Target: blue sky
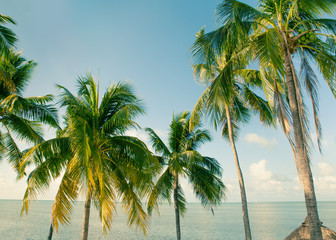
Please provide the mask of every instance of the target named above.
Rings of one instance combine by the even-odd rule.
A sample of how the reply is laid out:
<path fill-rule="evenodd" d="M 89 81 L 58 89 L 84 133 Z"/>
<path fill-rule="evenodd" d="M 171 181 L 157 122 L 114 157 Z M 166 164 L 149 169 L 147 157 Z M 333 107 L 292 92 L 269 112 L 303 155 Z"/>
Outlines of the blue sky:
<path fill-rule="evenodd" d="M 137 120 L 142 127 L 151 127 L 165 137 L 173 112 L 191 110 L 204 88 L 194 81 L 191 66 L 190 51 L 196 32 L 205 26 L 208 31 L 216 28 L 215 9 L 219 2 L 214 0 L 201 1 L 183 0 L 160 1 L 154 0 L 133 1 L 109 0 L 94 1 L 42 0 L 12 0 L 3 2 L 1 13 L 13 17 L 18 24 L 11 27 L 19 36 L 18 50 L 23 50 L 23 55 L 28 59 L 33 59 L 39 64 L 25 93 L 26 96 L 42 95 L 51 93 L 57 95 L 55 84 L 60 84 L 74 91 L 76 77 L 91 71 L 96 78 L 99 72 L 102 93 L 111 82 L 125 80 L 133 83 L 139 96 L 143 99 L 146 106 L 146 114 Z M 252 118 L 249 124 L 242 127 L 237 147 L 247 187 L 247 196 L 249 201 L 302 201 L 303 195 L 298 180 L 291 149 L 281 130 L 270 129 L 260 125 L 256 118 Z M 320 117 L 323 129 L 323 155 L 313 152 L 312 163 L 318 200 L 331 201 L 336 198 L 336 165 L 334 161 L 336 154 L 335 100 L 322 80 L 320 86 Z M 240 201 L 239 192 L 231 149 L 227 141 L 221 139 L 219 132 L 212 131 L 214 141 L 203 146 L 200 152 L 215 158 L 221 163 L 224 170 L 222 179 L 228 188 L 227 201 Z M 3 160 L 0 164 L 0 199 L 21 199 L 25 188 L 25 181 L 16 182 L 14 173 Z M 39 199 L 52 199 L 57 188 L 57 183 Z M 184 181 L 187 200 L 194 201 L 191 190 Z M 132 131 L 129 133 L 146 140 L 144 133 Z M 244 1 L 255 6 L 257 1 Z M 52 137 L 52 132 L 47 132 L 47 137 Z"/>

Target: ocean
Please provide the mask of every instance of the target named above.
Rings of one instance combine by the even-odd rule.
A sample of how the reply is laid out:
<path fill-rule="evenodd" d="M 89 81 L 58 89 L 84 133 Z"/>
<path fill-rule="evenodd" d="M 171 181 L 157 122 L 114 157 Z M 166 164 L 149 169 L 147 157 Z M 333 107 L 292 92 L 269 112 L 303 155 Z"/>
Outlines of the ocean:
<path fill-rule="evenodd" d="M 187 206 L 188 210 L 185 216 L 181 220 L 182 239 L 237 240 L 244 239 L 241 209 L 240 203 L 223 203 L 221 206 L 214 209 L 214 216 L 210 210 L 205 209 L 198 203 L 189 203 Z M 50 217 L 53 201 L 34 201 L 31 206 L 29 214 L 20 218 L 21 201 L 17 200 L 0 200 L 0 240 L 38 240 L 47 238 L 50 225 Z M 287 235 L 301 224 L 305 217 L 305 206 L 303 202 L 278 202 L 274 203 L 249 203 L 249 213 L 253 238 L 256 240 L 271 240 L 284 239 Z M 103 235 L 100 221 L 96 210 L 92 205 L 91 211 L 89 233 L 89 239 L 113 239 L 117 240 L 138 239 L 150 239 L 161 240 L 176 239 L 174 209 L 167 204 L 160 205 L 160 217 L 155 212 L 152 218 L 149 231 L 145 237 L 141 232 L 127 226 L 127 219 L 122 210 L 118 205 L 117 209 L 119 214 L 113 220 L 111 229 L 105 237 Z M 75 206 L 70 225 L 66 225 L 61 227 L 53 239 L 66 240 L 72 240 L 81 239 L 84 203 L 78 201 Z M 336 202 L 318 202 L 320 218 L 324 225 L 334 230 L 336 229 Z"/>

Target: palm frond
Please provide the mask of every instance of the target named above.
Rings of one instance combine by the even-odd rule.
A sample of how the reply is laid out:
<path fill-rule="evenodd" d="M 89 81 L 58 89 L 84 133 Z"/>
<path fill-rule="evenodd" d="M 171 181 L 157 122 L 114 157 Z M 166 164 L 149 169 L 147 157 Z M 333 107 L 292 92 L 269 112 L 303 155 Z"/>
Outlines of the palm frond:
<path fill-rule="evenodd" d="M 273 115 L 273 111 L 269 105 L 267 101 L 266 101 L 262 98 L 249 89 L 246 85 L 244 88 L 244 97 L 248 104 L 257 115 L 258 113 L 261 122 L 266 124 L 275 126 L 275 123 Z"/>
<path fill-rule="evenodd" d="M 168 148 L 161 139 L 155 132 L 154 130 L 150 128 L 146 128 L 145 130 L 148 134 L 150 137 L 150 141 L 156 153 L 161 154 L 163 155 L 161 156 L 170 156 L 170 152 Z"/>
<path fill-rule="evenodd" d="M 262 82 L 261 78 L 260 71 L 253 69 L 237 69 L 236 72 L 237 76 L 248 86 L 251 87 L 256 87 L 261 88 L 262 86 Z"/>
<path fill-rule="evenodd" d="M 186 201 L 184 192 L 180 184 L 179 183 L 177 190 L 177 195 L 178 205 L 180 213 L 181 216 L 184 217 L 187 210 L 186 203 L 187 203 Z"/>
<path fill-rule="evenodd" d="M 218 5 L 216 13 L 217 17 L 218 17 L 218 21 L 222 22 L 223 26 L 234 22 L 237 27 L 237 34 L 240 35 L 247 34 L 251 31 L 253 26 L 257 23 L 259 18 L 263 17 L 267 17 L 266 15 L 250 6 L 244 3 L 234 0 L 225 0 L 220 4 Z"/>
<path fill-rule="evenodd" d="M 133 88 L 131 84 L 119 82 L 119 83 L 111 85 L 109 89 L 105 93 L 100 104 L 99 111 L 100 124 L 104 130 L 110 132 L 114 129 L 115 133 L 122 133 L 128 128 L 137 125 L 132 120 L 137 116 L 144 113 L 144 108 L 141 101 L 136 96 Z M 114 132 L 111 133 L 114 134 Z"/>
<path fill-rule="evenodd" d="M 113 216 L 116 210 L 115 206 L 116 198 L 117 198 L 116 193 L 112 185 L 111 184 L 113 181 L 113 173 L 112 173 L 106 168 L 102 167 L 102 169 L 104 169 L 102 173 L 103 175 L 99 180 L 99 186 L 98 191 L 94 192 L 93 197 L 96 206 L 99 212 L 99 215 L 102 222 L 103 232 L 104 234 L 111 228 L 111 224 Z"/>
<path fill-rule="evenodd" d="M 2 55 L 8 53 L 9 49 L 14 46 L 17 40 L 17 37 L 15 33 L 10 29 L 2 25 L 0 25 L 0 54 Z M 9 17 L 2 15 L 0 16 L 1 22 L 1 23 L 5 23 L 7 22 L 14 23 L 14 21 Z"/>
<path fill-rule="evenodd" d="M 189 176 L 189 180 L 193 188 L 196 197 L 200 199 L 202 204 L 205 206 L 209 205 L 214 206 L 218 205 L 225 196 L 224 191 L 225 191 L 225 187 L 221 180 L 209 170 L 205 168 L 198 165 L 194 165 L 190 167 Z"/>
<path fill-rule="evenodd" d="M 195 129 L 197 130 L 193 131 L 189 139 L 187 140 L 186 145 L 186 149 L 190 150 L 193 149 L 198 149 L 200 146 L 201 145 L 207 142 L 210 142 L 212 139 L 209 131 L 205 129 Z"/>
<path fill-rule="evenodd" d="M 57 231 L 59 227 L 59 223 L 62 224 L 69 224 L 70 222 L 70 216 L 73 210 L 73 205 L 75 200 L 77 199 L 79 192 L 78 184 L 71 174 L 68 170 L 66 170 L 63 176 L 55 198 L 54 204 L 52 210 L 52 225 Z"/>
<path fill-rule="evenodd" d="M 336 8 L 336 1 L 334 0 L 297 0 L 300 7 L 305 8 L 307 12 L 308 11 L 314 14 L 319 15 L 324 13 L 333 14 L 333 12 Z"/>
<path fill-rule="evenodd" d="M 200 97 L 196 103 L 192 112 L 190 116 L 189 129 L 189 131 L 193 131 L 195 127 L 199 125 L 202 117 L 204 116 L 207 110 L 207 102 L 209 97 L 210 87 L 207 87 Z"/>
<path fill-rule="evenodd" d="M 120 171 L 116 170 L 115 173 L 118 179 L 115 183 L 115 187 L 117 188 L 121 199 L 121 203 L 128 217 L 128 224 L 131 226 L 135 225 L 136 228 L 141 228 L 145 235 L 148 230 L 149 218 L 145 211 L 143 210 L 141 200 L 137 195 L 135 190 L 132 185 L 134 184 L 127 181 L 124 175 Z"/>
<path fill-rule="evenodd" d="M 190 127 L 186 125 L 189 120 L 190 115 L 189 112 L 184 112 L 173 116 L 173 119 L 170 125 L 170 130 L 168 135 L 168 139 L 169 147 L 172 152 L 181 152 L 182 149 L 183 151 L 184 145 L 184 141 L 186 140 L 189 128 Z"/>
<path fill-rule="evenodd" d="M 166 168 L 157 181 L 152 187 L 152 189 L 151 193 L 148 198 L 147 209 L 148 212 L 151 216 L 153 209 L 156 209 L 158 213 L 159 211 L 159 207 L 158 207 L 161 202 L 161 199 L 166 200 L 168 200 L 169 204 L 171 204 L 171 197 L 173 189 L 174 179 L 173 175 L 169 170 L 169 168 Z"/>
<path fill-rule="evenodd" d="M 10 133 L 8 131 L 5 135 L 4 133 L 4 143 L 3 145 L 6 152 L 8 161 L 15 171 L 18 173 L 20 172 L 20 164 L 22 156 L 22 152 L 21 151 L 14 140 L 14 139 Z"/>
<path fill-rule="evenodd" d="M 303 56 L 301 66 L 300 76 L 304 83 L 309 94 L 312 103 L 314 119 L 315 126 L 318 145 L 320 152 L 321 150 L 321 139 L 322 131 L 318 115 L 319 107 L 318 95 L 317 88 L 317 83 L 318 79 L 305 56 Z"/>
<path fill-rule="evenodd" d="M 222 174 L 222 170 L 221 166 L 218 161 L 214 158 L 209 157 L 205 156 L 202 157 L 202 162 L 199 163 L 200 166 L 209 170 L 210 172 L 211 173 L 221 178 Z"/>
<path fill-rule="evenodd" d="M 38 168 L 44 161 L 48 161 L 47 165 L 49 173 L 54 177 L 58 176 L 60 171 L 65 167 L 69 159 L 71 159 L 72 154 L 70 146 L 69 138 L 65 137 L 60 137 L 52 139 L 46 140 L 38 144 L 27 150 L 22 154 L 19 168 L 20 168 L 20 178 L 23 177 L 27 167 L 32 165 Z"/>
<path fill-rule="evenodd" d="M 255 52 L 262 65 L 267 65 L 271 63 L 275 69 L 277 69 L 280 73 L 284 72 L 282 52 L 282 48 L 280 44 L 281 42 L 281 38 L 277 29 L 271 28 L 269 29 L 268 29 L 264 32 L 256 37 L 252 43 Z"/>
<path fill-rule="evenodd" d="M 12 94 L 3 99 L 0 104 L 5 112 L 9 112 L 14 114 L 25 119 L 32 121 L 37 121 L 51 126 L 59 129 L 58 121 L 57 110 L 54 106 L 45 104 L 48 102 L 52 101 L 53 98 L 52 95 L 47 95 L 42 97 L 38 97 L 24 98 L 16 94 Z"/>

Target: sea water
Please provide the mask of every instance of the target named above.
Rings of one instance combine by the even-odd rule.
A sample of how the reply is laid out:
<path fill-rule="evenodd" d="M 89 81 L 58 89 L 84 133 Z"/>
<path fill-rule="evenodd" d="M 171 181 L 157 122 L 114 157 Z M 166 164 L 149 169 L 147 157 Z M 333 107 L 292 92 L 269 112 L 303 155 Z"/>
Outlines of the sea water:
<path fill-rule="evenodd" d="M 237 240 L 244 239 L 244 233 L 242 220 L 241 207 L 240 203 L 225 203 L 214 209 L 214 216 L 209 209 L 205 209 L 198 203 L 189 203 L 187 206 L 188 209 L 185 215 L 181 220 L 181 225 L 182 239 L 212 239 Z M 53 201 L 34 201 L 31 206 L 28 214 L 20 218 L 20 210 L 22 202 L 14 200 L 0 200 L 0 240 L 34 240 L 47 239 L 50 225 L 50 218 Z M 253 238 L 256 240 L 272 240 L 283 239 L 302 223 L 306 215 L 305 210 L 305 206 L 303 202 L 280 202 L 276 203 L 248 203 Z M 151 221 L 149 230 L 146 236 L 139 230 L 136 232 L 135 228 L 129 228 L 127 224 L 127 218 L 120 206 L 117 206 L 118 215 L 114 217 L 111 228 L 105 237 L 102 232 L 101 223 L 97 212 L 92 205 L 91 211 L 89 231 L 89 239 L 114 239 L 118 240 L 129 239 L 155 239 L 159 240 L 170 239 L 176 239 L 174 208 L 165 203 L 160 206 L 160 215 L 154 213 Z M 53 239 L 65 240 L 72 240 L 81 239 L 84 203 L 78 201 L 75 205 L 70 225 L 61 226 L 59 230 L 55 235 Z M 318 206 L 320 217 L 326 227 L 336 230 L 336 202 L 319 202 Z"/>

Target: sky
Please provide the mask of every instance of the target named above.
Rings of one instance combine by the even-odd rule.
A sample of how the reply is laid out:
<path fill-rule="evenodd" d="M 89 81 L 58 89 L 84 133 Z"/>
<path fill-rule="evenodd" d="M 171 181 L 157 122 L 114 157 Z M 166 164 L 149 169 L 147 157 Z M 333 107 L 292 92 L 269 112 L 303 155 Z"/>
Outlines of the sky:
<path fill-rule="evenodd" d="M 136 119 L 142 128 L 152 127 L 163 139 L 167 139 L 167 131 L 174 112 L 191 111 L 204 88 L 194 81 L 190 49 L 195 39 L 196 34 L 204 25 L 208 32 L 221 25 L 216 22 L 215 10 L 220 1 L 212 0 L 203 1 L 187 0 L 182 1 L 176 0 L 165 1 L 149 0 L 138 1 L 104 0 L 97 1 L 81 0 L 60 0 L 56 1 L 46 0 L 4 0 L 2 4 L 1 14 L 9 15 L 17 21 L 17 26 L 9 26 L 18 36 L 17 50 L 22 50 L 22 55 L 37 62 L 38 66 L 35 70 L 29 85 L 24 92 L 24 96 L 38 96 L 48 94 L 58 95 L 55 85 L 59 84 L 75 92 L 77 77 L 91 72 L 97 80 L 100 72 L 100 91 L 104 92 L 110 84 L 120 81 L 128 81 L 134 85 L 138 96 L 143 99 L 146 107 L 146 114 Z M 237 148 L 245 181 L 248 201 L 254 202 L 277 201 L 303 201 L 304 197 L 295 166 L 291 149 L 282 131 L 260 125 L 257 118 L 252 118 L 249 123 L 241 127 Z M 314 176 L 316 194 L 319 201 L 334 201 L 336 197 L 336 124 L 335 100 L 321 77 L 320 81 L 320 119 L 323 131 L 323 155 L 314 150 L 311 165 Z M 209 126 L 205 124 L 211 131 L 214 141 L 206 144 L 199 150 L 202 154 L 216 158 L 221 163 L 223 170 L 223 181 L 227 188 L 226 202 L 240 202 L 239 186 L 230 144 Z M 17 181 L 14 172 L 3 159 L 0 163 L 0 199 L 22 199 L 26 185 L 25 180 Z M 53 199 L 60 180 L 56 180 L 46 192 L 37 199 Z M 188 201 L 196 201 L 186 179 L 182 183 Z M 146 141 L 148 138 L 144 132 L 132 130 L 127 133 Z M 54 137 L 52 131 L 46 131 L 46 138 Z M 255 6 L 257 1 L 243 1 Z"/>

